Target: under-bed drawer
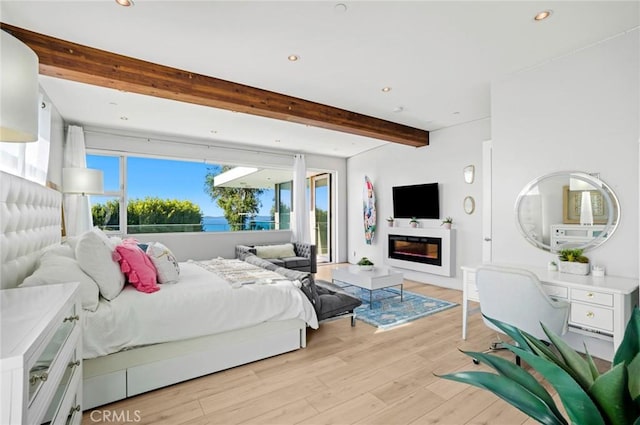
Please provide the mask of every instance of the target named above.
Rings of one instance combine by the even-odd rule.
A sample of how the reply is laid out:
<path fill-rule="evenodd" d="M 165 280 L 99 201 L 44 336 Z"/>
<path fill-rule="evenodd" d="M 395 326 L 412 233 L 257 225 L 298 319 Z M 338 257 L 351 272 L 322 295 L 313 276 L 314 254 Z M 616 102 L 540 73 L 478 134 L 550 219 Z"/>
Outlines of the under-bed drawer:
<path fill-rule="evenodd" d="M 83 396 L 82 400 L 83 409 L 86 410 L 115 401 L 123 399 L 127 397 L 126 378 L 126 370 L 120 370 L 113 372 L 101 375 L 86 377 L 83 382 Z"/>

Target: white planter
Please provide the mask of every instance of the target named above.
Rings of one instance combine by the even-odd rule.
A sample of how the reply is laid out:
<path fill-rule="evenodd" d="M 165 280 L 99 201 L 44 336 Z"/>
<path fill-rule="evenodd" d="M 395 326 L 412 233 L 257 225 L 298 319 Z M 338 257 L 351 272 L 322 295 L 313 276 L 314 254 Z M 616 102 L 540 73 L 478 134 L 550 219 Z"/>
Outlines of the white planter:
<path fill-rule="evenodd" d="M 590 270 L 590 264 L 588 263 L 571 262 L 565 261 L 559 261 L 559 271 L 562 273 L 574 274 L 579 275 L 588 275 Z"/>
<path fill-rule="evenodd" d="M 387 221 L 389 227 L 394 227 L 394 221 L 388 220 Z"/>
<path fill-rule="evenodd" d="M 418 224 L 417 222 L 410 222 L 410 227 L 415 228 L 417 228 Z"/>

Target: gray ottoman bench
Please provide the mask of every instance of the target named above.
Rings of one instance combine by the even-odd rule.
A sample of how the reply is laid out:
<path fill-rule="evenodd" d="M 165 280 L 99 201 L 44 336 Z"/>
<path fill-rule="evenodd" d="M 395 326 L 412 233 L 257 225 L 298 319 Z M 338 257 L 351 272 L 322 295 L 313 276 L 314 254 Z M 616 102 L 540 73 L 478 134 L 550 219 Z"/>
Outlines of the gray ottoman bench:
<path fill-rule="evenodd" d="M 243 261 L 274 271 L 292 280 L 299 280 L 302 284 L 301 290 L 303 291 L 314 307 L 319 322 L 330 320 L 342 317 L 351 317 L 351 326 L 355 326 L 355 317 L 354 310 L 363 303 L 360 299 L 345 292 L 339 287 L 331 283 L 322 280 L 314 281 L 312 273 L 306 272 L 302 272 L 280 267 L 267 260 L 258 257 L 252 254 L 244 255 Z"/>

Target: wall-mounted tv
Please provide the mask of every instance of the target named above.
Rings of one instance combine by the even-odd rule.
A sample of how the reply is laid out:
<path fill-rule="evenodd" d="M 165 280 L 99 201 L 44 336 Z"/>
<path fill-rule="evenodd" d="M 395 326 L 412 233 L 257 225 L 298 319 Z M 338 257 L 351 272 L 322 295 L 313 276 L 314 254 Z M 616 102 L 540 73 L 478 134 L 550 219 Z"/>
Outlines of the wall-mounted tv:
<path fill-rule="evenodd" d="M 393 194 L 393 214 L 395 218 L 410 218 L 415 217 L 419 219 L 440 219 L 439 204 L 439 196 L 438 183 L 423 184 L 403 186 L 396 186 L 392 188 Z"/>

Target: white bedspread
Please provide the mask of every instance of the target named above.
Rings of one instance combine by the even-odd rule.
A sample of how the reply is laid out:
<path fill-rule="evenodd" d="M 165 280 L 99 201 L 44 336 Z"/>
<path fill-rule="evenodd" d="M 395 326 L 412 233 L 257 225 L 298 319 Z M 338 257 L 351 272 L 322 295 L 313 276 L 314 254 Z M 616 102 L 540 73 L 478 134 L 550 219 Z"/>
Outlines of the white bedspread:
<path fill-rule="evenodd" d="M 141 293 L 128 284 L 112 302 L 101 299 L 96 312 L 84 311 L 84 358 L 93 358 L 113 353 L 131 347 L 198 337 L 248 327 L 267 321 L 274 321 L 299 318 L 316 330 L 318 323 L 314 308 L 302 291 L 290 282 L 278 282 L 267 284 L 253 284 L 235 288 L 218 276 L 193 263 L 180 263 L 180 279 L 178 283 L 161 285 L 161 290 L 151 294 Z"/>

